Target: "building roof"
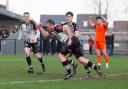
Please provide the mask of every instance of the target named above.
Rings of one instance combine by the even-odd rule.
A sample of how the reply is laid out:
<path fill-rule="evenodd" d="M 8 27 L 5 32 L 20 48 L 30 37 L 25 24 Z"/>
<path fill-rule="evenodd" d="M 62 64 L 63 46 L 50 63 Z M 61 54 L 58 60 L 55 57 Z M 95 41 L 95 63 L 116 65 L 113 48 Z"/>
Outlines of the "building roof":
<path fill-rule="evenodd" d="M 128 21 L 114 21 L 114 26 L 113 30 L 119 32 L 128 32 Z"/>
<path fill-rule="evenodd" d="M 40 16 L 40 20 L 44 25 L 48 19 L 53 19 L 54 20 L 56 24 L 60 24 L 64 22 L 66 22 L 66 18 L 65 15 L 44 15 L 44 14 Z"/>
<path fill-rule="evenodd" d="M 1 4 L 0 3 L 0 8 L 6 9 L 6 6 Z"/>
<path fill-rule="evenodd" d="M 3 20 L 10 19 L 23 20 L 23 17 L 20 15 L 7 10 L 2 8 L 0 8 L 0 19 Z"/>

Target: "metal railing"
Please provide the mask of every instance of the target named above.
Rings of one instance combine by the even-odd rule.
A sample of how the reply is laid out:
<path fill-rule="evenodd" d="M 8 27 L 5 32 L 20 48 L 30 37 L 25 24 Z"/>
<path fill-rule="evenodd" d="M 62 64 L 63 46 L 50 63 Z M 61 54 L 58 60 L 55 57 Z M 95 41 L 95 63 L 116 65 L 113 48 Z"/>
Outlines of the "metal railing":
<path fill-rule="evenodd" d="M 24 49 L 23 51 L 24 47 L 24 40 L 20 40 L 20 41 L 16 39 L 3 39 L 5 40 L 1 40 L 0 43 L 0 50 L 1 54 L 17 54 L 24 53 Z M 128 40 L 115 40 L 114 43 L 113 55 L 128 55 Z M 40 49 L 40 52 L 43 52 L 43 47 L 44 47 L 43 43 L 44 41 L 45 40 L 41 39 L 39 40 L 38 41 L 38 45 Z M 88 50 L 89 50 L 88 46 L 89 47 L 87 42 L 89 41 L 85 41 L 84 45 L 85 43 L 87 47 L 84 47 L 87 49 L 83 50 L 87 53 L 85 54 L 89 54 Z M 52 52 L 50 51 L 51 49 L 51 44 L 49 41 L 48 45 L 49 45 L 48 49 L 49 47 L 49 51 L 47 52 Z M 56 50 L 57 49 L 57 45 L 56 43 L 56 47 L 55 52 L 59 52 Z M 94 52 L 94 48 L 93 46 L 93 50 Z"/>

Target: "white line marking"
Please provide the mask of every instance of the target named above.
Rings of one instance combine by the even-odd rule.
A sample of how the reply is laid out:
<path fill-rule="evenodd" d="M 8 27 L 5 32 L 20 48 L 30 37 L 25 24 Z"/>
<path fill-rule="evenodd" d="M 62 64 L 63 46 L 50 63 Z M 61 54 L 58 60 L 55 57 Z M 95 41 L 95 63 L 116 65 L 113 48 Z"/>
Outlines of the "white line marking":
<path fill-rule="evenodd" d="M 0 83 L 0 85 L 13 84 L 21 84 L 34 83 L 38 83 L 47 82 L 51 82 L 62 81 L 64 79 L 53 79 L 51 80 L 41 80 L 29 81 L 14 81 L 8 82 Z"/>
<path fill-rule="evenodd" d="M 115 76 L 126 75 L 128 74 L 128 73 L 124 73 L 120 74 L 115 74 L 107 75 L 107 77 Z"/>
<path fill-rule="evenodd" d="M 58 82 L 64 80 L 62 79 L 52 79 L 50 80 L 42 80 L 28 81 L 17 81 L 5 82 L 1 83 L 3 82 L 0 82 L 0 85 L 5 85 L 12 84 L 10 85 L 15 84 L 24 84 L 37 83 L 50 82 Z M 128 73 L 124 73 L 120 74 L 113 74 L 107 75 L 107 77 L 118 76 L 123 75 L 127 75 Z M 74 78 L 71 80 L 80 80 L 84 78 L 80 77 L 78 78 Z"/>

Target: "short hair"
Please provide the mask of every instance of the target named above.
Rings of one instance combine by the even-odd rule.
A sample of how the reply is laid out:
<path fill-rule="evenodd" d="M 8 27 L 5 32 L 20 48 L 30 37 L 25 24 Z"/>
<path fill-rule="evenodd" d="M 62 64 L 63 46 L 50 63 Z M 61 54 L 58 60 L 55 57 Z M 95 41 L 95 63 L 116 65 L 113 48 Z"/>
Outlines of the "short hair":
<path fill-rule="evenodd" d="M 74 17 L 73 12 L 70 11 L 66 13 L 66 17 L 67 15 L 71 15 L 73 18 L 73 15 Z"/>
<path fill-rule="evenodd" d="M 31 14 L 28 12 L 24 12 L 24 14 Z"/>
<path fill-rule="evenodd" d="M 48 21 L 47 19 L 46 25 L 48 23 L 54 25 L 55 25 L 55 24 L 54 20 L 50 19 Z"/>
<path fill-rule="evenodd" d="M 96 19 L 97 20 L 98 19 L 102 19 L 101 16 L 97 16 Z"/>

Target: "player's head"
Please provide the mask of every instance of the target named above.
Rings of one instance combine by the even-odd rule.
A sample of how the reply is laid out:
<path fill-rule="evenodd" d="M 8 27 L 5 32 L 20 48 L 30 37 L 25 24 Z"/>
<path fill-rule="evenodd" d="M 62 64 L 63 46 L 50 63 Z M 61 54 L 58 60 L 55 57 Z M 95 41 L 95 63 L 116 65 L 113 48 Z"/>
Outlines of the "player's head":
<path fill-rule="evenodd" d="M 28 12 L 24 12 L 23 16 L 25 23 L 29 23 L 30 19 L 30 13 Z"/>
<path fill-rule="evenodd" d="M 99 16 L 96 17 L 96 22 L 97 24 L 101 24 L 102 22 L 102 18 Z"/>
<path fill-rule="evenodd" d="M 47 20 L 46 24 L 49 30 L 53 30 L 55 26 L 55 24 L 54 20 L 50 19 L 48 20 Z"/>
<path fill-rule="evenodd" d="M 70 11 L 66 13 L 66 18 L 67 22 L 72 22 L 73 18 L 73 13 Z"/>

